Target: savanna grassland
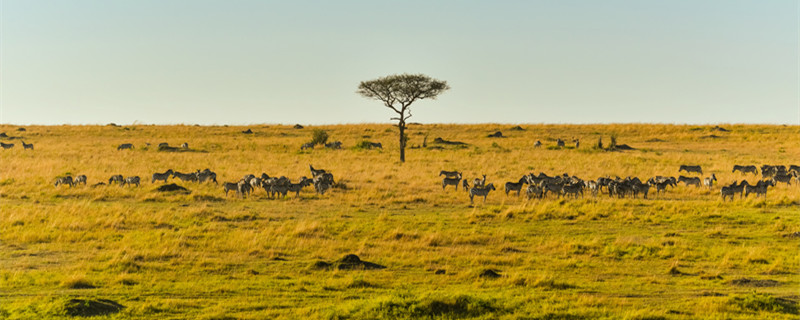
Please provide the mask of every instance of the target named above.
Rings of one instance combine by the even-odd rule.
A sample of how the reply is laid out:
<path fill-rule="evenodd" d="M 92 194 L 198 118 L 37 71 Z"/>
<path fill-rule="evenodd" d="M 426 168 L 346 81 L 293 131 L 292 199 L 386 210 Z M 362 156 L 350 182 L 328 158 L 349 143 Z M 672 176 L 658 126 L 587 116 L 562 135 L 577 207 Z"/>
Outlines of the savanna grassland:
<path fill-rule="evenodd" d="M 766 198 L 721 202 L 718 186 L 756 176 L 730 172 L 734 164 L 800 164 L 800 126 L 723 125 L 727 132 L 708 126 L 674 125 L 521 125 L 521 130 L 511 130 L 512 125 L 410 125 L 408 146 L 420 146 L 427 135 L 427 147 L 407 149 L 407 162 L 399 164 L 396 127 L 376 124 L 303 127 L 275 125 L 238 127 L 160 126 L 25 126 L 0 126 L 16 147 L 0 152 L 0 319 L 44 319 L 101 314 L 104 318 L 215 319 L 453 319 L 698 319 L 795 319 L 799 317 L 800 188 L 796 184 L 771 188 Z M 608 196 L 535 200 L 503 194 L 502 185 L 530 172 L 554 175 L 566 173 L 590 180 L 602 176 L 677 176 L 679 164 L 701 164 L 705 174 L 715 173 L 720 182 L 711 190 L 681 185 L 651 199 L 613 199 Z M 171 169 L 186 172 L 211 168 L 221 181 L 236 181 L 248 173 L 291 177 L 310 176 L 308 164 L 333 172 L 338 185 L 321 197 L 307 187 L 298 198 L 268 199 L 263 189 L 244 199 L 225 195 L 220 185 L 175 182 L 189 189 L 190 193 L 154 191 L 162 183 L 150 184 L 150 174 Z M 499 189 L 471 205 L 465 191 L 441 190 L 440 170 L 461 170 L 470 181 L 484 173 Z M 300 145 L 310 140 L 314 129 L 325 129 L 332 140 L 343 141 L 343 150 L 300 150 Z M 340 270 L 335 262 L 349 253 L 387 268 L 373 270 Z M 91 186 L 115 174 L 142 176 L 142 187 Z M 89 186 L 53 187 L 56 176 L 87 174 Z M 611 152 L 592 148 L 600 137 L 607 146 L 611 136 L 637 150 Z M 187 141 L 190 152 L 160 152 L 155 146 L 163 141 L 175 146 Z M 384 150 L 354 148 L 363 139 L 383 143 Z M 436 137 L 469 144 L 457 146 L 432 143 Z M 568 148 L 554 149 L 556 137 L 568 140 Z M 134 150 L 116 150 L 120 143 L 133 143 Z M 34 150 L 23 150 L 20 140 L 36 145 Z M 569 147 L 573 137 L 582 139 L 580 148 Z M 486 137 L 499 130 L 506 138 Z M 542 148 L 532 148 L 535 140 L 542 140 Z"/>

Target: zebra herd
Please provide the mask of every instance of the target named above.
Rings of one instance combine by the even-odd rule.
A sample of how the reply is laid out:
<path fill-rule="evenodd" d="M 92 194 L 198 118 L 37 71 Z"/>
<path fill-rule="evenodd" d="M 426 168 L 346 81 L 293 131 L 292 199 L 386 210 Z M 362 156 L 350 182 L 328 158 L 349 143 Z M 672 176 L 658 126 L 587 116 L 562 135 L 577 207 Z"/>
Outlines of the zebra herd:
<path fill-rule="evenodd" d="M 637 177 L 620 178 L 600 177 L 595 180 L 584 180 L 578 177 L 567 174 L 552 176 L 542 173 L 536 175 L 530 173 L 523 176 L 517 181 L 505 182 L 505 189 L 506 197 L 511 192 L 515 192 L 519 196 L 525 185 L 529 185 L 525 188 L 528 199 L 543 199 L 550 195 L 558 197 L 582 197 L 586 191 L 595 197 L 599 194 L 606 194 L 610 197 L 622 198 L 626 197 L 637 198 L 641 195 L 646 200 L 651 188 L 655 189 L 656 195 L 666 192 L 668 187 L 675 187 L 682 182 L 686 186 L 700 187 L 701 183 L 711 191 L 718 178 L 713 173 L 706 178 L 681 176 L 676 177 L 656 176 L 643 181 Z M 790 185 L 793 179 L 800 186 L 800 166 L 793 165 L 788 167 L 782 166 L 765 165 L 761 167 L 762 180 L 752 184 L 745 180 L 739 182 L 735 181 L 731 184 L 722 187 L 720 193 L 723 201 L 729 198 L 733 200 L 734 195 L 739 194 L 741 198 L 745 198 L 752 194 L 765 197 L 769 187 L 775 186 L 779 183 Z M 489 192 L 496 189 L 492 183 L 486 184 L 486 175 L 473 180 L 473 187 L 469 186 L 468 180 L 463 178 L 462 173 L 457 171 L 447 171 L 441 170 L 439 176 L 445 176 L 442 180 L 442 190 L 452 185 L 457 191 L 459 185 L 463 185 L 463 189 L 468 192 L 471 204 L 475 196 L 483 196 L 485 202 Z M 732 172 L 739 171 L 744 174 L 752 173 L 757 175 L 758 169 L 754 166 L 747 166 L 735 165 Z M 697 173 L 702 174 L 701 166 L 680 165 L 678 172 Z"/>
<path fill-rule="evenodd" d="M 333 174 L 323 169 L 316 169 L 309 165 L 312 176 L 311 180 L 303 176 L 295 183 L 285 176 L 271 177 L 264 172 L 258 178 L 253 174 L 246 175 L 237 182 L 226 182 L 222 184 L 226 197 L 229 191 L 234 191 L 239 197 L 243 198 L 251 193 L 257 188 L 263 188 L 270 198 L 274 198 L 279 193 L 283 198 L 290 192 L 294 192 L 298 198 L 301 190 L 305 187 L 313 185 L 317 193 L 322 195 L 335 184 Z M 216 173 L 207 168 L 188 173 L 183 173 L 170 169 L 162 173 L 153 173 L 151 183 L 158 181 L 167 183 L 170 178 L 178 179 L 184 182 L 194 182 L 198 183 L 213 182 L 218 185 Z M 117 184 L 121 186 L 129 185 L 139 187 L 142 179 L 138 176 L 125 177 L 117 173 L 108 179 L 108 185 Z M 57 177 L 54 186 L 65 185 L 72 187 L 79 184 L 86 185 L 87 175 L 80 175 L 73 179 L 71 175 Z M 106 185 L 102 181 L 94 186 Z"/>
<path fill-rule="evenodd" d="M 6 143 L 0 142 L 0 148 L 4 149 L 4 150 L 13 148 L 16 145 L 12 143 Z M 34 145 L 31 143 L 32 144 L 28 144 L 23 141 L 21 141 L 24 150 L 32 150 L 34 149 Z"/>

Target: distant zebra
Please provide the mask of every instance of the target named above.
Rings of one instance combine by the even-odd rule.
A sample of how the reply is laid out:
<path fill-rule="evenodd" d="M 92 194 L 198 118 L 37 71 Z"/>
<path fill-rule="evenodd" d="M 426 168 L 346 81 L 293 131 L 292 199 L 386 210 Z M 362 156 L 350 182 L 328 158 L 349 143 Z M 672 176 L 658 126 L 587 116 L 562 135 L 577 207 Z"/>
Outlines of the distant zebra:
<path fill-rule="evenodd" d="M 795 170 L 791 172 L 793 173 L 779 173 L 775 174 L 772 178 L 772 182 L 775 186 L 779 182 L 786 183 L 787 185 L 791 185 L 791 180 L 795 178 L 796 176 Z"/>
<path fill-rule="evenodd" d="M 341 141 L 334 141 L 336 142 L 326 143 L 325 146 L 326 148 L 333 149 L 340 149 L 342 148 L 342 144 Z"/>
<path fill-rule="evenodd" d="M 726 197 L 730 197 L 730 200 L 733 201 L 734 197 L 737 192 L 736 188 L 731 186 L 723 186 L 721 189 L 720 193 L 722 197 L 722 199 L 724 202 Z"/>
<path fill-rule="evenodd" d="M 67 176 L 63 177 L 58 177 L 55 182 L 53 186 L 58 187 L 60 185 L 69 185 L 71 188 L 74 184 L 73 179 L 71 176 Z"/>
<path fill-rule="evenodd" d="M 301 177 L 299 182 L 297 183 L 290 183 L 287 187 L 288 191 L 290 192 L 294 192 L 296 193 L 296 197 L 299 197 L 299 194 L 303 187 L 310 185 L 312 181 L 309 179 L 305 177 Z"/>
<path fill-rule="evenodd" d="M 473 181 L 473 187 L 476 188 L 480 188 L 484 187 L 486 180 L 486 175 L 484 174 L 482 179 L 476 178 Z"/>
<path fill-rule="evenodd" d="M 303 143 L 305 144 L 301 145 L 301 150 L 309 149 L 313 149 L 315 145 L 315 143 L 311 142 L 307 143 Z"/>
<path fill-rule="evenodd" d="M 558 138 L 557 141 L 557 147 L 565 147 L 565 141 L 561 140 L 563 139 Z"/>
<path fill-rule="evenodd" d="M 565 185 L 563 186 L 561 191 L 565 197 L 568 195 L 572 194 L 577 199 L 580 194 L 581 198 L 583 195 L 583 185 L 579 183 L 573 183 L 575 184 Z"/>
<path fill-rule="evenodd" d="M 580 144 L 580 140 L 578 139 L 574 139 L 573 141 L 575 144 L 575 148 L 578 149 Z"/>
<path fill-rule="evenodd" d="M 122 144 L 117 147 L 117 150 L 129 149 L 133 149 L 133 144 L 129 143 L 124 143 L 126 144 Z"/>
<path fill-rule="evenodd" d="M 216 178 L 217 177 L 216 173 L 213 172 L 207 168 L 206 169 L 202 171 L 198 171 L 196 174 L 198 179 L 198 182 L 202 183 L 206 181 L 212 181 L 216 184 L 218 184 L 218 182 Z"/>
<path fill-rule="evenodd" d="M 15 147 L 14 146 L 13 142 L 12 144 L 8 144 L 0 142 L 0 148 L 5 149 L 3 150 L 8 149 Z"/>
<path fill-rule="evenodd" d="M 124 180 L 123 176 L 118 174 L 119 175 L 113 175 L 113 176 L 109 178 L 109 180 L 108 184 L 110 185 L 114 183 L 116 183 L 122 185 L 122 184 L 124 181 Z"/>
<path fill-rule="evenodd" d="M 691 173 L 694 172 L 699 174 L 703 174 L 701 167 L 702 166 L 697 165 L 693 166 L 689 165 L 681 165 L 679 169 L 679 173 L 680 172 L 685 170 L 687 173 Z"/>
<path fill-rule="evenodd" d="M 528 183 L 527 178 L 527 176 L 522 176 L 524 177 L 520 178 L 518 182 L 506 182 L 505 185 L 505 192 L 507 197 L 509 193 L 511 191 L 515 191 L 517 192 L 517 196 L 519 196 L 523 185 Z"/>
<path fill-rule="evenodd" d="M 225 192 L 226 198 L 229 191 L 233 191 L 237 193 L 239 192 L 238 183 L 226 182 L 223 183 L 223 188 Z"/>
<path fill-rule="evenodd" d="M 181 148 L 185 149 L 189 149 L 188 143 L 187 142 L 183 142 L 185 143 L 181 144 Z"/>
<path fill-rule="evenodd" d="M 476 196 L 483 196 L 484 198 L 484 203 L 486 200 L 486 198 L 491 190 L 496 190 L 496 189 L 492 183 L 490 183 L 483 188 L 480 188 L 474 187 L 470 189 L 469 194 L 471 203 L 474 203 L 473 199 L 475 195 Z"/>
<path fill-rule="evenodd" d="M 75 185 L 80 184 L 86 185 L 87 181 L 87 176 L 85 175 L 79 175 L 74 179 L 74 183 Z"/>
<path fill-rule="evenodd" d="M 34 146 L 31 142 L 31 144 L 27 144 L 23 141 L 21 141 L 23 146 L 24 150 L 31 149 L 29 150 L 34 150 Z"/>
<path fill-rule="evenodd" d="M 140 177 L 138 176 L 134 176 L 132 177 L 127 177 L 121 184 L 121 186 L 124 186 L 125 184 L 132 185 L 136 185 L 136 187 L 139 187 L 140 185 Z"/>
<path fill-rule="evenodd" d="M 382 149 L 382 144 L 380 142 L 376 143 L 370 142 L 369 145 L 370 143 L 370 148 L 377 148 Z"/>
<path fill-rule="evenodd" d="M 152 179 L 151 183 L 152 183 L 156 182 L 154 181 L 163 180 L 165 184 L 172 175 L 174 170 L 170 169 L 163 173 L 155 173 L 152 175 Z"/>
<path fill-rule="evenodd" d="M 442 184 L 443 192 L 449 184 L 454 186 L 456 191 L 458 190 L 459 183 L 461 182 L 462 177 L 460 173 L 457 173 L 456 177 L 445 176 L 442 181 Z"/>
<path fill-rule="evenodd" d="M 240 180 L 237 184 L 237 191 L 242 198 L 250 194 L 253 189 L 252 188 L 251 184 L 244 180 Z"/>
<path fill-rule="evenodd" d="M 543 196 L 543 191 L 542 187 L 539 186 L 534 184 L 530 184 L 527 188 L 526 190 L 526 194 L 528 198 L 529 199 L 534 198 L 541 199 Z"/>
<path fill-rule="evenodd" d="M 198 174 L 196 173 L 180 173 L 182 172 L 173 171 L 172 176 L 174 178 L 176 177 L 185 182 L 197 182 L 198 180 Z"/>
<path fill-rule="evenodd" d="M 314 169 L 312 165 L 310 163 L 309 166 L 312 176 L 312 178 L 314 178 L 319 175 L 326 173 L 326 170 L 322 169 Z"/>
<path fill-rule="evenodd" d="M 741 165 L 734 165 L 732 172 L 740 171 L 743 174 L 749 173 L 758 174 L 758 170 L 756 166 L 754 165 L 743 166 Z"/>
<path fill-rule="evenodd" d="M 163 142 L 158 144 L 158 149 L 161 149 L 170 147 L 168 143 L 167 142 Z"/>
<path fill-rule="evenodd" d="M 703 185 L 709 188 L 709 190 L 712 189 L 713 185 L 714 182 L 717 181 L 715 174 L 712 174 L 711 177 L 708 177 L 704 178 L 703 183 Z"/>
<path fill-rule="evenodd" d="M 679 184 L 680 182 L 684 182 L 686 186 L 693 185 L 699 188 L 701 181 L 699 177 L 691 177 L 679 176 L 678 180 Z"/>
<path fill-rule="evenodd" d="M 538 148 L 541 147 L 542 144 L 541 141 L 537 140 L 534 143 L 534 148 Z"/>
<path fill-rule="evenodd" d="M 772 180 L 761 180 L 754 186 L 746 186 L 744 191 L 745 193 L 745 197 L 749 196 L 750 193 L 755 193 L 757 198 L 759 195 L 765 197 L 766 199 L 766 194 L 769 186 L 774 186 L 774 184 Z"/>

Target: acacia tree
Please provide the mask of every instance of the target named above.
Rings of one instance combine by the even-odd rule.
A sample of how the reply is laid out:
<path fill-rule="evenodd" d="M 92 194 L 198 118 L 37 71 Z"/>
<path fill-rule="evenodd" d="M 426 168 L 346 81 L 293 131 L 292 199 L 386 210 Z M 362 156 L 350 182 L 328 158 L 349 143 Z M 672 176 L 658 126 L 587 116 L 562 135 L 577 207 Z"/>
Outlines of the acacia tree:
<path fill-rule="evenodd" d="M 405 162 L 405 150 L 407 138 L 405 134 L 406 122 L 412 115 L 410 109 L 411 104 L 418 100 L 429 99 L 435 99 L 437 96 L 450 88 L 446 82 L 434 79 L 422 74 L 402 74 L 398 75 L 392 75 L 368 81 L 361 82 L 358 87 L 357 93 L 367 98 L 378 100 L 384 103 L 386 107 L 398 114 L 390 119 L 398 121 L 400 149 L 400 161 Z"/>

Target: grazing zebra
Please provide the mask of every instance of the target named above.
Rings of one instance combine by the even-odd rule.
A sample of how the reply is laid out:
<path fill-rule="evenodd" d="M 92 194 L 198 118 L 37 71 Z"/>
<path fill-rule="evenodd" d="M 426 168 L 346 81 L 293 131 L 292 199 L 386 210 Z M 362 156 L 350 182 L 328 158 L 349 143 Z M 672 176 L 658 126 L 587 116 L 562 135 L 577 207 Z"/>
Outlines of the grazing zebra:
<path fill-rule="evenodd" d="M 152 179 L 151 183 L 153 183 L 158 180 L 163 180 L 165 184 L 169 178 L 172 176 L 174 170 L 170 169 L 163 173 L 155 173 L 152 175 Z"/>
<path fill-rule="evenodd" d="M 484 174 L 482 179 L 476 178 L 473 181 L 473 187 L 476 188 L 483 188 L 485 184 L 486 180 L 486 175 Z"/>
<path fill-rule="evenodd" d="M 593 197 L 596 197 L 598 193 L 600 187 L 598 183 L 593 180 L 591 180 L 586 182 L 586 186 L 591 192 Z"/>
<path fill-rule="evenodd" d="M 542 144 L 541 141 L 537 140 L 534 143 L 534 148 L 538 148 L 541 147 Z"/>
<path fill-rule="evenodd" d="M 380 142 L 376 143 L 370 142 L 369 144 L 371 149 L 372 148 L 377 148 L 382 149 L 382 144 Z"/>
<path fill-rule="evenodd" d="M 140 180 L 139 176 L 135 176 L 131 177 L 127 177 L 121 184 L 121 186 L 124 186 L 126 184 L 130 185 L 134 185 L 135 183 L 136 187 L 139 187 L 140 185 Z"/>
<path fill-rule="evenodd" d="M 325 146 L 326 148 L 335 149 L 340 149 L 342 148 L 342 144 L 341 141 L 334 141 L 336 142 L 326 143 Z"/>
<path fill-rule="evenodd" d="M 735 187 L 729 186 L 723 186 L 721 189 L 720 193 L 722 197 L 722 199 L 724 202 L 726 197 L 730 197 L 730 199 L 732 202 L 737 191 Z"/>
<path fill-rule="evenodd" d="M 711 190 L 715 181 L 717 181 L 715 174 L 712 174 L 711 177 L 707 177 L 703 179 L 703 185 L 709 188 L 709 190 Z"/>
<path fill-rule="evenodd" d="M 14 147 L 14 144 L 13 143 L 9 144 L 4 143 L 0 142 L 0 147 L 5 150 L 5 149 L 9 149 Z"/>
<path fill-rule="evenodd" d="M 465 191 L 468 191 L 470 187 L 467 179 L 463 179 L 462 183 L 463 187 L 464 192 Z"/>
<path fill-rule="evenodd" d="M 565 143 L 562 139 L 558 138 L 557 141 L 557 147 L 565 147 Z"/>
<path fill-rule="evenodd" d="M 749 185 L 745 187 L 745 193 L 744 197 L 748 197 L 750 193 L 755 193 L 757 198 L 760 195 L 766 198 L 766 194 L 769 186 L 774 186 L 774 183 L 770 180 L 761 180 L 754 186 L 749 186 Z"/>
<path fill-rule="evenodd" d="M 183 142 L 185 143 L 181 144 L 181 148 L 185 149 L 189 149 L 188 143 L 187 142 Z"/>
<path fill-rule="evenodd" d="M 229 191 L 234 191 L 238 194 L 239 192 L 238 183 L 226 182 L 223 183 L 223 188 L 225 192 L 226 198 Z"/>
<path fill-rule="evenodd" d="M 638 182 L 634 182 L 632 185 L 633 196 L 635 199 L 640 192 L 642 194 L 644 199 L 647 199 L 647 196 L 649 192 L 650 186 L 649 184 Z"/>
<path fill-rule="evenodd" d="M 702 166 L 697 165 L 693 166 L 687 165 L 681 165 L 679 169 L 679 173 L 680 172 L 685 170 L 687 173 L 691 173 L 694 172 L 702 175 L 703 173 L 701 167 Z"/>
<path fill-rule="evenodd" d="M 75 178 L 74 183 L 75 185 L 83 183 L 82 184 L 85 186 L 87 182 L 87 176 L 85 175 L 79 175 Z"/>
<path fill-rule="evenodd" d="M 250 194 L 253 189 L 252 188 L 251 184 L 246 181 L 243 179 L 237 183 L 237 191 L 239 195 L 243 198 Z"/>
<path fill-rule="evenodd" d="M 299 197 L 299 194 L 302 189 L 303 188 L 311 184 L 311 180 L 305 177 L 301 177 L 299 182 L 297 183 L 290 183 L 287 188 L 289 192 L 294 192 L 296 193 L 296 197 Z"/>
<path fill-rule="evenodd" d="M 791 185 L 791 180 L 795 178 L 796 176 L 795 170 L 791 172 L 793 173 L 779 173 L 775 174 L 772 178 L 772 182 L 775 186 L 779 182 L 786 183 L 787 185 Z"/>
<path fill-rule="evenodd" d="M 752 173 L 756 175 L 758 174 L 758 170 L 756 166 L 754 165 L 743 166 L 741 165 L 734 165 L 732 172 L 740 171 L 742 174 L 751 173 Z"/>
<path fill-rule="evenodd" d="M 315 145 L 315 143 L 311 142 L 307 143 L 305 143 L 301 145 L 301 150 L 309 149 L 313 149 Z"/>
<path fill-rule="evenodd" d="M 74 184 L 73 179 L 70 175 L 63 177 L 58 177 L 55 182 L 53 186 L 58 187 L 60 185 L 69 185 L 71 188 Z"/>
<path fill-rule="evenodd" d="M 175 171 L 173 171 L 172 176 L 173 178 L 177 178 L 176 177 L 185 182 L 197 182 L 198 180 L 198 174 L 196 173 L 183 173 Z"/>
<path fill-rule="evenodd" d="M 316 190 L 322 196 L 334 183 L 333 175 L 327 172 L 318 175 L 312 179 Z"/>
<path fill-rule="evenodd" d="M 475 203 L 473 201 L 473 197 L 476 196 L 483 196 L 484 198 L 484 203 L 486 200 L 486 198 L 491 190 L 496 190 L 496 189 L 492 183 L 490 183 L 483 188 L 474 187 L 470 189 L 469 194 L 471 203 Z"/>
<path fill-rule="evenodd" d="M 699 177 L 691 177 L 679 176 L 678 180 L 679 184 L 680 182 L 684 182 L 686 186 L 693 185 L 699 188 L 701 181 Z"/>
<path fill-rule="evenodd" d="M 123 176 L 118 174 L 119 175 L 114 175 L 109 178 L 109 180 L 108 184 L 111 185 L 112 183 L 116 183 L 122 185 L 124 181 L 124 180 Z"/>
<path fill-rule="evenodd" d="M 449 184 L 454 186 L 456 191 L 458 191 L 458 187 L 460 182 L 461 182 L 462 177 L 460 173 L 457 173 L 456 177 L 445 176 L 442 181 L 442 184 L 443 192 Z"/>
<path fill-rule="evenodd" d="M 213 172 L 207 168 L 206 169 L 202 171 L 198 171 L 196 174 L 198 179 L 198 182 L 202 183 L 206 181 L 212 181 L 216 184 L 218 184 L 218 182 L 216 178 L 217 177 L 216 173 Z"/>
<path fill-rule="evenodd" d="M 509 193 L 511 191 L 515 191 L 517 192 L 517 196 L 519 196 L 523 185 L 528 183 L 527 176 L 522 176 L 524 177 L 520 178 L 518 182 L 506 182 L 505 185 L 505 192 L 507 197 Z"/>
<path fill-rule="evenodd" d="M 539 186 L 534 184 L 530 184 L 527 188 L 526 193 L 528 199 L 535 198 L 533 197 L 540 199 L 543 197 L 543 191 L 542 187 Z"/>
<path fill-rule="evenodd" d="M 23 141 L 21 141 L 23 146 L 24 150 L 31 149 L 29 150 L 34 150 L 34 146 L 31 142 L 31 144 L 27 144 Z"/>
<path fill-rule="evenodd" d="M 566 185 L 561 188 L 562 192 L 565 197 L 568 195 L 572 194 L 576 198 L 578 198 L 578 195 L 583 196 L 583 185 L 579 183 L 576 183 L 572 184 Z"/>
<path fill-rule="evenodd" d="M 310 170 L 313 178 L 317 177 L 319 175 L 326 173 L 326 170 L 322 169 L 314 169 L 312 165 L 310 164 L 309 163 Z"/>
<path fill-rule="evenodd" d="M 133 144 L 129 143 L 124 143 L 126 144 L 122 144 L 117 147 L 117 150 L 129 149 L 133 149 Z"/>

